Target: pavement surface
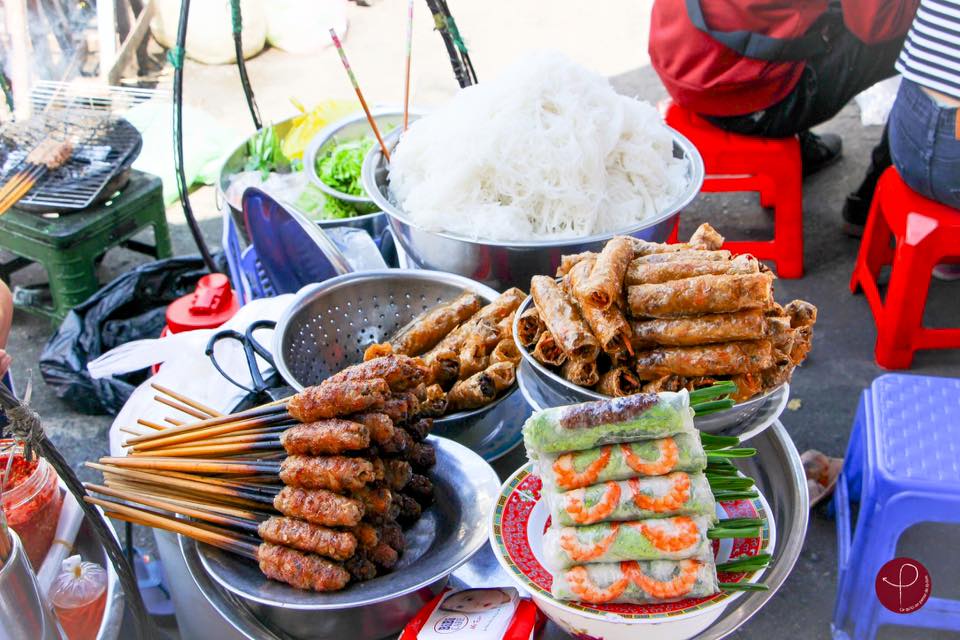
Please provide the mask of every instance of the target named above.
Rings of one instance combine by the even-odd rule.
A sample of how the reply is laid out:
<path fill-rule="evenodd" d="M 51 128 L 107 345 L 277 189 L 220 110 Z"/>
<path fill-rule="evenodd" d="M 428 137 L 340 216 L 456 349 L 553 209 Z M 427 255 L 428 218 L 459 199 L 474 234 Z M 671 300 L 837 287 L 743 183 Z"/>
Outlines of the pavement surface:
<path fill-rule="evenodd" d="M 844 159 L 804 183 L 806 275 L 801 280 L 779 280 L 776 285 L 778 300 L 805 299 L 820 307 L 814 347 L 806 364 L 795 373 L 792 388 L 794 402 L 782 418 L 801 452 L 812 447 L 834 456 L 843 456 L 860 391 L 883 372 L 873 361 L 875 327 L 863 295 L 851 295 L 847 286 L 859 242 L 842 235 L 839 215 L 844 196 L 858 184 L 880 130 L 861 126 L 857 107 L 850 106 L 821 128 L 844 136 Z M 469 35 L 481 81 L 528 48 L 554 47 L 610 76 L 619 91 L 654 102 L 666 95 L 647 64 L 645 39 L 649 3 L 611 2 L 621 10 L 618 20 L 602 19 L 584 3 L 562 0 L 547 13 L 521 3 L 498 2 L 464 3 L 457 18 L 463 32 Z M 829 638 L 837 565 L 834 523 L 823 506 L 813 511 L 802 556 L 784 587 L 735 637 L 739 638 Z M 15 359 L 13 373 L 21 391 L 32 369 L 33 402 L 55 442 L 85 480 L 94 478 L 81 464 L 107 453 L 107 433 L 112 417 L 79 415 L 63 404 L 39 378 L 36 362 L 53 329 L 48 322 L 17 311 L 8 349 Z M 307 104 L 325 97 L 349 97 L 350 91 L 330 50 L 313 60 L 269 50 L 248 63 L 263 113 L 276 120 L 291 114 L 287 99 L 293 95 Z M 399 97 L 400 75 L 377 66 L 384 60 L 400 61 L 402 44 L 382 38 L 388 25 L 398 25 L 399 1 L 362 9 L 350 4 L 351 31 L 346 42 L 358 74 L 373 95 Z M 709 221 L 729 238 L 769 238 L 772 218 L 760 208 L 755 194 L 703 195 L 683 214 L 681 237 L 687 237 L 701 221 Z M 908 530 L 897 552 L 919 558 L 931 570 L 934 596 L 960 598 L 959 560 L 942 550 L 960 539 L 956 528 L 925 525 Z M 249 126 L 234 68 L 188 65 L 187 101 L 210 111 L 240 131 Z M 426 104 L 441 100 L 456 88 L 437 36 L 421 23 L 414 42 L 416 99 Z M 926 305 L 926 322 L 932 326 L 947 326 L 960 315 L 960 283 L 934 282 Z M 917 354 L 911 374 L 960 376 L 960 352 L 930 351 Z M 220 226 L 211 188 L 197 190 L 193 202 L 210 245 L 219 245 Z M 99 270 L 103 283 L 146 259 L 118 250 L 108 253 Z M 176 254 L 196 253 L 178 206 L 167 209 Z M 960 635 L 922 631 L 912 633 L 885 629 L 880 638 L 954 638 Z M 45 274 L 35 267 L 15 275 L 14 286 L 43 281 Z M 152 549 L 152 537 L 138 530 L 137 545 Z M 497 7 L 510 12 L 511 20 L 493 20 Z"/>

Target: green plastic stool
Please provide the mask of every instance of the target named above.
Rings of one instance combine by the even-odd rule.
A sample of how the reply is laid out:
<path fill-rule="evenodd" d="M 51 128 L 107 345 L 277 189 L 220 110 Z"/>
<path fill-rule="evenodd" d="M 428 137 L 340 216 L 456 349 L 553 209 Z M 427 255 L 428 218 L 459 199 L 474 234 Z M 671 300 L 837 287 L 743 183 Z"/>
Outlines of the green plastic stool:
<path fill-rule="evenodd" d="M 0 247 L 16 255 L 14 259 L 0 265 L 0 277 L 9 284 L 11 274 L 35 262 L 43 265 L 47 272 L 53 307 L 33 301 L 14 300 L 17 307 L 59 323 L 73 307 L 85 300 L 99 289 L 96 273 L 97 259 L 113 247 L 122 246 L 158 259 L 171 257 L 172 251 L 162 194 L 162 184 L 158 177 L 134 170 L 126 187 L 110 201 L 81 211 L 54 215 L 26 212 L 13 208 L 0 217 Z M 146 227 L 153 227 L 155 244 L 151 245 L 131 239 Z"/>

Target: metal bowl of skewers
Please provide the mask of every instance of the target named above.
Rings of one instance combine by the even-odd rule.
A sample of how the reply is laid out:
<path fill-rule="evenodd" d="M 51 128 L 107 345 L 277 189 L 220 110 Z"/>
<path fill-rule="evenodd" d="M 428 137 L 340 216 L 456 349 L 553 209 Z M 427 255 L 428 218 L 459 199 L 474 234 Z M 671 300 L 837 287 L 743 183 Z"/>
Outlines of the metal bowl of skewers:
<path fill-rule="evenodd" d="M 554 273 L 563 255 L 600 250 L 604 243 L 615 235 L 630 235 L 641 239 L 659 242 L 665 241 L 675 226 L 680 211 L 690 203 L 700 191 L 704 176 L 703 161 L 695 146 L 681 134 L 671 129 L 674 142 L 674 157 L 684 160 L 686 184 L 674 201 L 650 219 L 619 231 L 566 240 L 507 242 L 477 240 L 448 233 L 425 230 L 413 224 L 391 198 L 389 191 L 389 166 L 378 146 L 372 147 L 363 165 L 362 176 L 365 190 L 376 205 L 389 216 L 390 227 L 405 252 L 418 267 L 454 273 L 475 279 L 497 289 L 514 286 L 525 288 L 534 274 Z M 385 137 L 385 143 L 391 152 L 398 142 L 401 132 L 395 131 Z"/>
<path fill-rule="evenodd" d="M 465 292 L 473 293 L 485 303 L 493 302 L 500 294 L 485 285 L 455 274 L 413 270 L 382 270 L 347 274 L 303 289 L 278 323 L 274 338 L 273 351 L 279 373 L 297 390 L 319 382 L 348 365 L 363 361 L 365 352 L 371 345 L 384 343 L 423 313 L 435 306 L 450 302 Z M 520 443 L 520 427 L 529 410 L 521 394 L 517 393 L 513 382 L 509 387 L 478 407 L 456 411 L 434 419 L 433 434 L 456 440 L 483 456 L 488 461 L 501 457 Z"/>

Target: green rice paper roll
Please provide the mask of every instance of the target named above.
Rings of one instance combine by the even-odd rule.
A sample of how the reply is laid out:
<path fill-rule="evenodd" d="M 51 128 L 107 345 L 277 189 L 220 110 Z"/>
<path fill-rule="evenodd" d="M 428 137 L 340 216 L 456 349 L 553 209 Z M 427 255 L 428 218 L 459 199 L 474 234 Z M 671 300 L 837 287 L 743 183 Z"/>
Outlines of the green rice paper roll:
<path fill-rule="evenodd" d="M 553 574 L 552 594 L 557 600 L 578 601 L 593 604 L 619 603 L 626 604 L 653 604 L 671 602 L 692 598 L 708 597 L 720 592 L 713 559 L 705 560 L 686 559 L 677 561 L 662 560 L 580 565 Z"/>
<path fill-rule="evenodd" d="M 677 393 L 640 394 L 547 409 L 536 412 L 524 423 L 523 432 L 528 456 L 534 460 L 541 454 L 554 454 L 592 449 L 603 445 L 659 438 L 677 434 L 694 432 L 693 415 L 687 392 L 683 390 Z"/>
<path fill-rule="evenodd" d="M 683 472 L 675 472 L 668 475 L 607 482 L 563 493 L 544 492 L 547 498 L 554 524 L 561 526 L 579 526 L 604 522 L 627 521 L 680 516 L 707 516 L 715 520 L 716 503 L 708 481 L 702 473 L 690 474 Z"/>
<path fill-rule="evenodd" d="M 538 458 L 539 474 L 546 489 L 554 491 L 567 491 L 613 480 L 624 480 L 638 476 L 656 476 L 678 471 L 694 473 L 702 471 L 707 467 L 707 458 L 697 433 L 680 433 L 663 438 L 611 445 L 592 449 L 561 454 L 543 454 Z"/>
<path fill-rule="evenodd" d="M 691 558 L 705 560 L 713 556 L 713 548 L 707 536 L 712 520 L 708 517 L 698 517 L 679 516 L 675 517 L 625 522 L 603 523 L 577 527 L 552 527 L 545 532 L 543 542 L 544 564 L 551 571 L 564 570 L 580 564 L 604 563 L 641 560 L 678 560 Z"/>

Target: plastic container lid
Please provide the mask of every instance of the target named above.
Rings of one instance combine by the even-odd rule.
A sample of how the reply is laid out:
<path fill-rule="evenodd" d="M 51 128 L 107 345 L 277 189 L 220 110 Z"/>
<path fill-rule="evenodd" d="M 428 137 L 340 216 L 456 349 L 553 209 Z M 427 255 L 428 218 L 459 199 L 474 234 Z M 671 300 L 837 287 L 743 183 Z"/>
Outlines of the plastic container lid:
<path fill-rule="evenodd" d="M 210 329 L 218 327 L 230 319 L 239 309 L 239 303 L 230 286 L 229 279 L 223 274 L 216 273 L 206 275 L 199 280 L 195 292 L 177 299 L 167 307 L 166 316 L 167 325 L 171 333 L 175 333 L 200 329 Z"/>

